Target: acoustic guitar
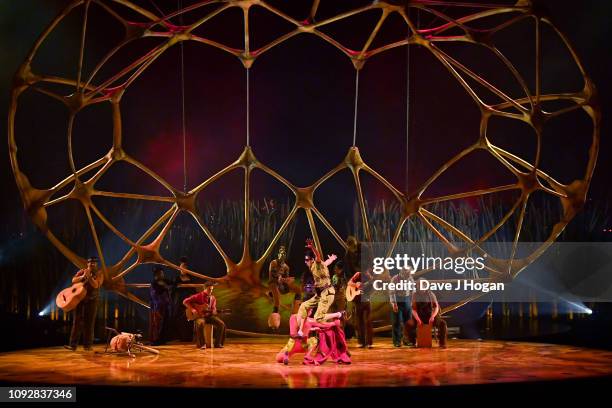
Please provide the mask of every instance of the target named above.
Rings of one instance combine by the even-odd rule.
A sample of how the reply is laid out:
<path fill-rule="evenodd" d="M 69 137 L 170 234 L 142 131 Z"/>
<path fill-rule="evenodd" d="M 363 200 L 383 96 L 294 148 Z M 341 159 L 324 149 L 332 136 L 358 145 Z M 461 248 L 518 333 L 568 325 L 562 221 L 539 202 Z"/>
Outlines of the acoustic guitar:
<path fill-rule="evenodd" d="M 190 307 L 186 307 L 186 310 L 185 310 L 187 321 L 191 321 L 195 320 L 199 318 L 204 318 L 212 316 L 212 311 L 209 310 L 209 307 L 206 303 L 201 305 L 196 305 L 193 307 L 196 311 L 196 313 L 193 313 Z M 223 315 L 227 315 L 231 314 L 231 309 L 220 309 L 222 310 L 217 310 L 217 314 Z"/>
<path fill-rule="evenodd" d="M 348 285 L 347 286 L 345 292 L 346 300 L 349 301 L 353 301 L 355 297 L 362 294 L 362 290 L 361 289 L 354 286 Z"/>
<path fill-rule="evenodd" d="M 75 283 L 70 287 L 63 290 L 57 295 L 56 300 L 56 305 L 60 308 L 65 312 L 68 312 L 76 308 L 79 303 L 83 300 L 87 293 L 84 283 Z"/>
<path fill-rule="evenodd" d="M 366 281 L 368 282 L 364 283 L 359 282 L 359 287 L 355 286 L 347 285 L 345 292 L 345 294 L 347 301 L 353 301 L 356 296 L 361 295 L 365 292 L 369 290 L 372 285 L 372 281 Z"/>

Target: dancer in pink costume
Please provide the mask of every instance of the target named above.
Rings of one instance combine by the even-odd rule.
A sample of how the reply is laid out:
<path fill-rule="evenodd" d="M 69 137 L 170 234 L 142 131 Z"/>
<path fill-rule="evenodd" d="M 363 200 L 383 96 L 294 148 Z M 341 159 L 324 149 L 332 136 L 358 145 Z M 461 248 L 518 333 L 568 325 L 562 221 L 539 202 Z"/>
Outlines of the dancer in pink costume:
<path fill-rule="evenodd" d="M 303 364 L 308 365 L 320 365 L 329 359 L 339 364 L 350 364 L 351 361 L 340 319 L 336 319 L 330 322 L 320 323 L 311 318 L 307 318 L 303 326 L 304 337 L 298 337 L 298 322 L 297 315 L 295 314 L 290 317 L 290 338 L 285 347 L 276 355 L 276 361 L 287 365 L 291 356 L 297 353 L 307 353 L 304 357 Z"/>

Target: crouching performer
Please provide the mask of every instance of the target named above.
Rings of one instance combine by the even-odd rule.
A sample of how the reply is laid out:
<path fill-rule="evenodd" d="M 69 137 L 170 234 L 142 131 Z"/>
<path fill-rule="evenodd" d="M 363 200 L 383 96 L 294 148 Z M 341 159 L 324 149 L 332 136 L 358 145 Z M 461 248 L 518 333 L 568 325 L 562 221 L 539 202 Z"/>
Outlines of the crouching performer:
<path fill-rule="evenodd" d="M 285 347 L 276 355 L 276 362 L 288 365 L 289 359 L 293 354 L 300 353 L 306 353 L 303 360 L 303 364 L 308 365 L 320 365 L 329 359 L 339 364 L 350 364 L 351 361 L 340 319 L 335 319 L 331 322 L 321 323 L 316 322 L 313 318 L 308 317 L 303 324 L 303 330 L 306 336 L 298 336 L 298 315 L 295 314 L 290 317 L 290 338 Z"/>
<path fill-rule="evenodd" d="M 335 254 L 329 255 L 327 260 L 323 261 L 312 240 L 306 240 L 306 246 L 309 250 L 305 256 L 305 262 L 313 275 L 316 295 L 301 304 L 297 316 L 297 323 L 298 327 L 297 334 L 298 337 L 304 337 L 304 332 L 303 327 L 308 315 L 308 310 L 317 308 L 313 319 L 318 323 L 334 319 L 343 318 L 345 311 L 333 313 L 327 313 L 334 300 L 335 290 L 331 282 L 328 266 L 338 258 Z"/>

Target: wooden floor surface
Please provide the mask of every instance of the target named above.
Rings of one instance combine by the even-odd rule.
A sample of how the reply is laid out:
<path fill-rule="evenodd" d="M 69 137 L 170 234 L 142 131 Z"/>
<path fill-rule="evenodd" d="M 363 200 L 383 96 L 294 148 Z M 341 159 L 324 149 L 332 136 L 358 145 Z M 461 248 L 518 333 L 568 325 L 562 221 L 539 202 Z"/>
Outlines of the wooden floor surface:
<path fill-rule="evenodd" d="M 284 343 L 278 339 L 239 340 L 230 338 L 225 348 L 202 351 L 188 344 L 176 344 L 159 347 L 160 355 L 139 354 L 135 359 L 120 355 L 104 354 L 104 346 L 96 346 L 94 352 L 77 351 L 73 352 L 57 347 L 27 350 L 0 354 L 0 381 L 54 384 L 123 385 L 130 386 L 277 388 L 340 387 L 382 387 L 472 384 L 567 379 L 612 375 L 612 352 L 557 345 L 488 341 L 451 340 L 447 349 L 422 349 L 392 348 L 389 339 L 377 339 L 374 349 L 368 350 L 351 347 L 353 364 L 340 367 L 331 362 L 319 367 L 304 366 L 300 355 L 294 356 L 287 367 L 276 363 L 273 359 Z"/>

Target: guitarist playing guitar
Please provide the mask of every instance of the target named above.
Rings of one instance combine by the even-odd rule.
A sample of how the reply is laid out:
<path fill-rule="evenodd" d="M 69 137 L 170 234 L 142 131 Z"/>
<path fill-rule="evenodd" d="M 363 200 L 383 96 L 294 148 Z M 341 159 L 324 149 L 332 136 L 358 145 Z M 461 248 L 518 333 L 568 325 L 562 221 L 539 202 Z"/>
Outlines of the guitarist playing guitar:
<path fill-rule="evenodd" d="M 87 267 L 78 271 L 72 279 L 72 284 L 83 283 L 86 290 L 86 294 L 82 301 L 78 303 L 74 311 L 73 325 L 71 331 L 69 343 L 65 348 L 75 351 L 82 333 L 83 336 L 83 346 L 85 350 L 91 350 L 93 342 L 98 297 L 99 289 L 103 282 L 104 278 L 103 274 L 98 271 L 98 259 L 95 257 L 90 257 L 87 261 Z"/>
<path fill-rule="evenodd" d="M 214 325 L 214 348 L 223 348 L 226 328 L 225 323 L 218 316 L 216 297 L 212 295 L 215 282 L 208 281 L 204 285 L 204 289 L 200 292 L 187 298 L 183 301 L 183 305 L 187 308 L 187 316 L 189 320 L 195 319 L 196 344 L 199 349 L 205 349 L 204 327 L 206 323 Z"/>

